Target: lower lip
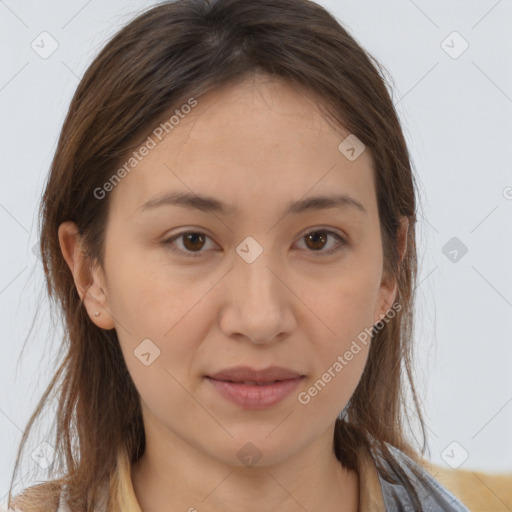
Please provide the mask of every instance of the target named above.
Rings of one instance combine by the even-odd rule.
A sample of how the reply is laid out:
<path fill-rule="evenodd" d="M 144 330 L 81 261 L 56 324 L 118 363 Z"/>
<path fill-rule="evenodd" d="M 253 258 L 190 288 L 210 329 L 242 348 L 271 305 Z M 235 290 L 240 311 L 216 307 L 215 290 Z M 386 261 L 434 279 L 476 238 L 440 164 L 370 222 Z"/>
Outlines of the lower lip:
<path fill-rule="evenodd" d="M 220 394 L 226 399 L 245 409 L 255 410 L 268 408 L 277 404 L 283 400 L 294 391 L 303 379 L 303 377 L 299 377 L 280 381 L 274 383 L 262 385 L 255 385 L 224 381 L 217 380 L 207 377 L 207 379 Z"/>

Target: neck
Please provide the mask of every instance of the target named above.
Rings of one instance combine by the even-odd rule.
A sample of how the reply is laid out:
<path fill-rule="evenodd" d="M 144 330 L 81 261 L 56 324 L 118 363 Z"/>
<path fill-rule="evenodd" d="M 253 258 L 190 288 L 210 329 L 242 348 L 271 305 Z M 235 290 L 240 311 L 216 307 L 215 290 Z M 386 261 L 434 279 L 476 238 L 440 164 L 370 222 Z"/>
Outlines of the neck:
<path fill-rule="evenodd" d="M 132 466 L 132 481 L 135 494 L 143 512 L 160 512 L 164 510 L 176 510 L 206 512 L 259 512 L 263 509 L 284 512 L 300 512 L 321 510 L 325 512 L 354 512 L 358 510 L 358 479 L 357 474 L 344 468 L 336 458 L 332 449 L 333 425 L 318 439 L 290 458 L 267 465 L 260 463 L 253 467 L 236 466 L 227 464 L 192 446 L 167 430 L 163 447 L 161 441 L 163 437 L 151 432 L 146 432 L 146 453 Z M 153 439 L 160 439 L 154 444 Z"/>

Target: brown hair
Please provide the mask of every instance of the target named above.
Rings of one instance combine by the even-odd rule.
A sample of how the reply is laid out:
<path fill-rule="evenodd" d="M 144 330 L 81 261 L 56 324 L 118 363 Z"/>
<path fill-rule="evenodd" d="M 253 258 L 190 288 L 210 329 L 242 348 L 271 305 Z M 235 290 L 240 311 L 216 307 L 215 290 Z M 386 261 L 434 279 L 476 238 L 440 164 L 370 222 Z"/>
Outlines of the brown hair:
<path fill-rule="evenodd" d="M 405 385 L 409 383 L 425 449 L 425 430 L 412 376 L 413 300 L 417 269 L 415 234 L 416 212 L 415 185 L 406 144 L 380 64 L 366 52 L 326 9 L 309 0 L 180 0 L 159 4 L 135 18 L 109 41 L 86 71 L 74 95 L 63 126 L 40 207 L 40 245 L 48 293 L 64 315 L 65 355 L 29 422 L 18 451 L 13 480 L 18 469 L 21 454 L 29 431 L 55 391 L 58 397 L 55 443 L 62 477 L 24 490 L 15 503 L 29 511 L 33 503 L 54 510 L 62 484 L 66 486 L 70 509 L 87 512 L 94 510 L 105 482 L 110 486 L 108 510 L 136 510 L 130 496 L 130 467 L 144 452 L 145 440 L 139 396 L 125 364 L 115 329 L 102 331 L 88 317 L 60 249 L 57 231 L 61 223 L 70 220 L 76 223 L 91 261 L 102 265 L 109 196 L 97 201 L 93 191 L 108 181 L 129 152 L 140 145 L 144 136 L 172 110 L 192 98 L 241 79 L 251 73 L 262 72 L 277 77 L 312 93 L 327 116 L 357 136 L 372 154 L 384 256 L 384 272 L 397 280 L 400 309 L 382 330 L 374 333 L 365 370 L 343 416 L 337 419 L 333 444 L 336 455 L 344 466 L 357 471 L 357 449 L 363 445 L 378 450 L 402 480 L 420 511 L 415 489 L 388 449 L 386 442 L 400 449 L 416 461 L 421 460 L 407 438 L 403 420 L 411 418 L 405 405 Z M 400 262 L 397 246 L 397 233 L 401 216 L 410 219 L 404 259 Z M 382 474 L 392 482 L 393 476 L 381 467 Z"/>

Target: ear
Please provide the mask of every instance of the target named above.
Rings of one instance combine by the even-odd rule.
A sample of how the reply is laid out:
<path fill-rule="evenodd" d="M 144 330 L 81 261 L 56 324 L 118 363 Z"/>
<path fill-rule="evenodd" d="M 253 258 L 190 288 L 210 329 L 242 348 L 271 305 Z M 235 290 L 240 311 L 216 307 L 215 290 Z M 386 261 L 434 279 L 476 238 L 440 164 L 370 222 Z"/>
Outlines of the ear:
<path fill-rule="evenodd" d="M 381 284 L 378 303 L 377 301 L 374 317 L 374 324 L 384 318 L 396 299 L 398 284 L 391 276 L 384 275 Z M 407 247 L 409 220 L 406 216 L 401 216 L 397 236 L 397 247 L 399 258 L 399 266 L 401 266 Z"/>
<path fill-rule="evenodd" d="M 82 248 L 82 241 L 76 224 L 68 220 L 60 225 L 58 231 L 58 236 L 61 250 L 64 258 L 72 273 L 77 290 L 92 321 L 99 327 L 103 329 L 112 329 L 115 325 L 110 311 L 107 290 L 103 273 L 101 267 L 98 265 L 93 266 L 91 261 L 85 254 Z M 94 314 L 99 312 L 99 316 Z"/>

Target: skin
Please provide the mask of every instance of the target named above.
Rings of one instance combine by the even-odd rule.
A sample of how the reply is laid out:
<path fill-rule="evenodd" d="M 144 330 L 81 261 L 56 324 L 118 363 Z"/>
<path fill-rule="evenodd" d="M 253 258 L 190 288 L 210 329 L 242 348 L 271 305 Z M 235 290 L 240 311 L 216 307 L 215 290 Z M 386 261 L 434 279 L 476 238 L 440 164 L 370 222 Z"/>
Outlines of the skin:
<path fill-rule="evenodd" d="M 60 245 L 90 318 L 100 329 L 116 329 L 125 360 L 141 398 L 146 436 L 146 452 L 132 468 L 133 487 L 143 512 L 168 510 L 240 512 L 354 511 L 358 510 L 358 474 L 344 469 L 334 455 L 332 444 L 335 421 L 358 384 L 367 359 L 369 343 L 307 404 L 300 404 L 297 394 L 310 388 L 363 331 L 378 322 L 396 299 L 396 284 L 383 276 L 382 244 L 370 152 L 366 150 L 355 161 L 349 161 L 337 147 L 350 132 L 325 120 L 312 97 L 279 80 L 255 76 L 198 98 L 198 105 L 111 192 L 104 267 L 90 268 L 80 249 L 77 227 L 69 221 L 59 227 Z M 276 406 L 249 412 L 222 398 L 203 376 L 241 363 L 262 369 L 275 363 L 307 375 L 299 388 Z M 142 212 L 140 206 L 163 192 L 180 191 L 211 195 L 239 209 L 237 213 L 226 216 L 169 205 Z M 348 194 L 364 205 L 365 213 L 347 206 L 285 215 L 281 214 L 287 202 L 335 192 Z M 254 238 L 264 251 L 253 263 L 247 263 L 235 250 L 248 235 Z M 133 352 L 147 337 L 160 349 L 160 356 L 145 367 Z M 255 466 L 247 467 L 236 455 L 250 441 L 262 456 Z M 175 253 L 163 241 L 187 229 L 208 235 L 204 241 L 174 240 Z M 333 230 L 348 241 L 343 247 L 335 237 L 308 243 L 306 234 L 323 229 Z M 398 250 L 403 255 L 407 223 L 402 221 Z M 337 246 L 341 249 L 329 255 L 320 255 Z"/>

